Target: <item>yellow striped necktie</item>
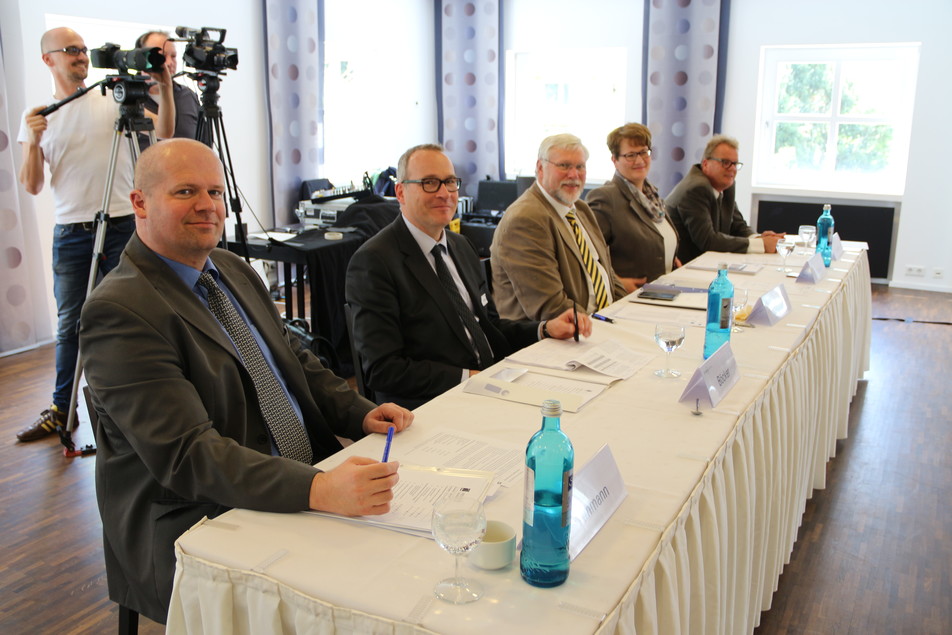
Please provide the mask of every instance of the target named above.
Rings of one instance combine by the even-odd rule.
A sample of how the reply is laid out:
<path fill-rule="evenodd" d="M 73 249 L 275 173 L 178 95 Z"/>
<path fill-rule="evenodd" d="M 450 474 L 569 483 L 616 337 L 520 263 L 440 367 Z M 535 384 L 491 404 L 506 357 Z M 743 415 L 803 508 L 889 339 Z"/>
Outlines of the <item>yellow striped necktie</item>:
<path fill-rule="evenodd" d="M 571 210 L 567 213 L 566 218 L 573 229 L 583 262 L 592 282 L 595 296 L 597 310 L 605 308 L 609 303 L 604 281 L 596 262 L 589 249 L 588 244 L 576 219 L 574 210 Z"/>

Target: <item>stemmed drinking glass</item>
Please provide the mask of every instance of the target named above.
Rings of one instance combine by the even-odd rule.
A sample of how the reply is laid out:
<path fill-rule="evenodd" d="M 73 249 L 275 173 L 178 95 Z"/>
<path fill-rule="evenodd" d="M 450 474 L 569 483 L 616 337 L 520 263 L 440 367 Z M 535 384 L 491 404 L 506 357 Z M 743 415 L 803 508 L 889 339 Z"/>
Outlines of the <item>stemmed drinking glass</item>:
<path fill-rule="evenodd" d="M 782 266 L 777 269 L 779 271 L 788 272 L 786 265 L 786 259 L 793 250 L 795 246 L 795 242 L 791 239 L 783 238 L 776 243 L 776 250 L 782 259 Z"/>
<path fill-rule="evenodd" d="M 812 225 L 801 225 L 798 229 L 798 237 L 805 247 L 805 251 L 804 255 L 808 255 L 812 254 L 815 248 L 815 241 L 817 233 L 816 226 Z"/>
<path fill-rule="evenodd" d="M 685 331 L 683 325 L 662 323 L 656 325 L 655 334 L 655 340 L 658 345 L 666 354 L 665 368 L 656 370 L 655 375 L 664 378 L 675 378 L 680 376 L 682 372 L 670 368 L 670 353 L 681 347 L 684 341 Z"/>
<path fill-rule="evenodd" d="M 744 331 L 736 325 L 737 317 L 747 306 L 748 300 L 748 290 L 735 287 L 732 308 L 732 332 L 737 333 Z"/>
<path fill-rule="evenodd" d="M 475 601 L 482 596 L 482 588 L 477 582 L 460 577 L 460 559 L 481 542 L 486 530 L 486 519 L 482 503 L 477 500 L 462 498 L 452 498 L 437 502 L 434 506 L 431 521 L 431 527 L 434 538 L 440 547 L 455 556 L 455 576 L 439 582 L 434 589 L 435 597 L 454 604 L 463 604 Z"/>

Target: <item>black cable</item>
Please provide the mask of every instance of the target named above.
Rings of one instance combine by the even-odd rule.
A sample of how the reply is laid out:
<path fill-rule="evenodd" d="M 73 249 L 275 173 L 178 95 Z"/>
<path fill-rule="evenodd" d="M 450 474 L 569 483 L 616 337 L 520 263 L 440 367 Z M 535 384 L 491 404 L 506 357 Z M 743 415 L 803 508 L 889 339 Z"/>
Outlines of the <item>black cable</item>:
<path fill-rule="evenodd" d="M 896 321 L 906 323 L 931 324 L 936 325 L 948 325 L 952 326 L 952 322 L 944 321 L 917 320 L 910 318 L 881 317 L 874 317 L 871 319 L 882 321 Z"/>

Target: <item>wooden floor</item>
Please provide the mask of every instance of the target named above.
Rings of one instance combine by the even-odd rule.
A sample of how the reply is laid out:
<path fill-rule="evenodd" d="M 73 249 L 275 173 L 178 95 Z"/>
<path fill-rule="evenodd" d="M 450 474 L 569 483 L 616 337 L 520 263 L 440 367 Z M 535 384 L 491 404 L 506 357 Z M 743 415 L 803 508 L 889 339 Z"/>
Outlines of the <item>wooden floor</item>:
<path fill-rule="evenodd" d="M 838 444 L 837 456 L 828 466 L 828 486 L 807 504 L 800 535 L 769 612 L 764 613 L 756 635 L 782 633 L 837 634 L 952 633 L 952 388 L 946 376 L 952 359 L 952 327 L 903 320 L 952 321 L 952 295 L 874 288 L 874 316 L 898 318 L 903 321 L 874 321 L 871 369 L 851 408 L 850 438 Z M 4 404 L 0 412 L 0 555 L 0 633 L 115 633 L 117 628 L 117 607 L 108 600 L 101 545 L 101 528 L 94 492 L 94 457 L 64 459 L 58 437 L 27 444 L 16 443 L 15 432 L 47 406 L 53 379 L 53 347 L 46 347 L 0 359 L 0 390 Z M 163 627 L 143 618 L 139 633 L 162 633 Z M 88 421 L 76 433 L 77 443 L 89 439 Z"/>

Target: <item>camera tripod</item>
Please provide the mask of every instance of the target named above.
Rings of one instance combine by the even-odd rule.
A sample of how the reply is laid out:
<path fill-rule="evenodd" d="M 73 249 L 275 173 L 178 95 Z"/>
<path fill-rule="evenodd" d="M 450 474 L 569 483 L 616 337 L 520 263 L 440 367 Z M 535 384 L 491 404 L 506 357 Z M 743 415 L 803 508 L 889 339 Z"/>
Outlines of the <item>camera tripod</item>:
<path fill-rule="evenodd" d="M 230 209 L 235 213 L 235 237 L 242 250 L 246 262 L 250 262 L 248 251 L 246 231 L 241 219 L 242 206 L 240 200 L 221 109 L 218 104 L 220 81 L 218 73 L 207 71 L 187 72 L 187 76 L 196 82 L 201 92 L 201 100 L 195 138 L 217 152 L 223 168 L 225 177 L 226 196 Z M 226 239 L 224 233 L 221 239 L 223 248 L 226 248 Z"/>
<path fill-rule="evenodd" d="M 119 151 L 120 139 L 124 134 L 128 140 L 133 163 L 138 160 L 140 152 L 138 141 L 138 132 L 148 133 L 152 145 L 156 142 L 153 121 L 144 114 L 143 102 L 148 93 L 148 85 L 145 79 L 129 75 L 110 75 L 100 82 L 103 96 L 107 88 L 112 89 L 114 98 L 119 104 L 119 115 L 116 119 L 107 176 L 103 196 L 101 209 L 96 213 L 94 220 L 95 234 L 86 293 L 87 299 L 96 286 L 101 262 L 105 259 L 104 247 L 109 217 L 108 213 Z M 76 417 L 78 391 L 82 368 L 81 356 L 77 355 L 66 426 L 57 426 L 57 431 L 64 448 L 64 455 L 70 457 L 91 455 L 96 452 L 95 444 L 88 444 L 77 450 L 71 435 L 77 424 Z"/>

